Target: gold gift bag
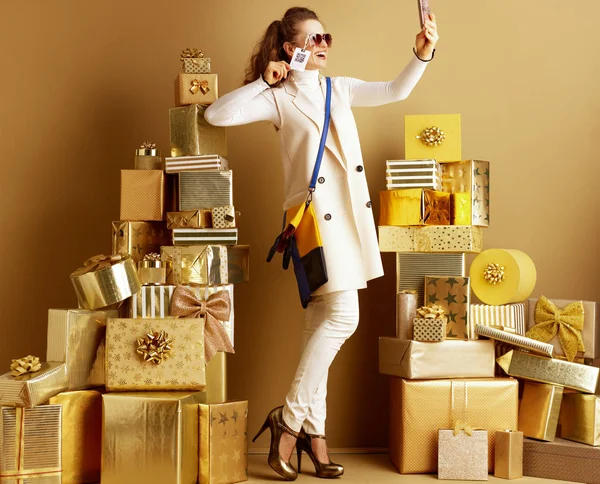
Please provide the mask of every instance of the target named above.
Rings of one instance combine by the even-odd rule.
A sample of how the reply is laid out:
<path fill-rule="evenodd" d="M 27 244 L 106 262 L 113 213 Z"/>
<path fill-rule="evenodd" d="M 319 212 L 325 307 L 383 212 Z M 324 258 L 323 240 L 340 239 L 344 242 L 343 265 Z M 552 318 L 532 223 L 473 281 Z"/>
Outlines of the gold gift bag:
<path fill-rule="evenodd" d="M 185 105 L 194 104 L 209 105 L 218 99 L 218 74 L 193 74 L 179 73 L 179 105 Z"/>
<path fill-rule="evenodd" d="M 237 401 L 218 404 L 199 404 L 199 484 L 231 484 L 248 480 L 247 445 L 247 425 L 248 401 Z"/>
<path fill-rule="evenodd" d="M 468 277 L 444 276 L 425 276 L 425 305 L 438 305 L 444 308 L 448 318 L 447 331 L 447 338 L 452 339 L 475 339 L 468 333 L 468 327 L 470 303 L 470 286 Z"/>
<path fill-rule="evenodd" d="M 170 244 L 170 235 L 164 222 L 122 221 L 114 221 L 112 224 L 112 254 L 130 255 L 135 263 L 143 260 L 144 256 L 153 253 L 160 253 L 160 246 Z"/>
<path fill-rule="evenodd" d="M 120 219 L 126 221 L 161 221 L 164 219 L 165 207 L 165 176 L 163 170 L 121 170 Z"/>
<path fill-rule="evenodd" d="M 434 159 L 439 162 L 460 161 L 462 157 L 461 148 L 461 119 L 460 114 L 440 114 L 436 115 L 405 115 L 405 159 Z"/>
<path fill-rule="evenodd" d="M 480 160 L 470 160 L 442 164 L 442 178 L 443 190 L 452 194 L 452 224 L 457 225 L 488 227 L 490 220 L 490 162 Z"/>
<path fill-rule="evenodd" d="M 409 252 L 432 253 L 480 253 L 483 246 L 483 232 L 480 227 L 464 226 L 433 226 L 379 226 L 379 248 L 381 252 Z"/>
<path fill-rule="evenodd" d="M 205 120 L 204 115 L 206 107 L 196 104 L 186 106 L 173 108 L 169 109 L 170 129 L 171 157 L 176 157 L 200 155 L 219 155 L 222 157 L 227 157 L 227 142 L 226 129 L 222 127 L 216 127 L 211 125 Z"/>
<path fill-rule="evenodd" d="M 477 430 L 461 431 L 440 429 L 438 436 L 438 480 L 488 480 L 488 432 L 484 430 Z"/>
<path fill-rule="evenodd" d="M 386 190 L 380 192 L 380 216 L 379 225 L 384 226 L 429 225 L 450 225 L 450 194 L 426 189 L 414 188 L 399 190 Z"/>

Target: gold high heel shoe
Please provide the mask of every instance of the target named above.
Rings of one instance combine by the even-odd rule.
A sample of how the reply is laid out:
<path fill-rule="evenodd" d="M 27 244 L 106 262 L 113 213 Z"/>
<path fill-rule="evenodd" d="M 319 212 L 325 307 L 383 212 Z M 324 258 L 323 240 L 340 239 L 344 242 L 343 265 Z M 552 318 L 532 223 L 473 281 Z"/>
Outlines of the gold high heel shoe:
<path fill-rule="evenodd" d="M 319 461 L 312 449 L 312 439 L 316 438 L 325 439 L 325 436 L 321 435 L 309 434 L 302 429 L 299 434 L 296 446 L 298 462 L 298 473 L 301 473 L 301 458 L 302 452 L 307 452 L 315 467 L 316 475 L 321 478 L 334 478 L 343 475 L 344 469 L 342 465 L 331 462 L 325 463 Z"/>
<path fill-rule="evenodd" d="M 282 415 L 283 406 L 275 408 L 269 412 L 263 425 L 252 441 L 255 442 L 260 435 L 269 427 L 271 434 L 270 449 L 268 458 L 268 462 L 272 469 L 285 479 L 291 481 L 296 479 L 298 475 L 290 461 L 284 461 L 279 452 L 279 444 L 284 431 L 297 438 L 299 434 L 288 427 L 283 420 Z"/>

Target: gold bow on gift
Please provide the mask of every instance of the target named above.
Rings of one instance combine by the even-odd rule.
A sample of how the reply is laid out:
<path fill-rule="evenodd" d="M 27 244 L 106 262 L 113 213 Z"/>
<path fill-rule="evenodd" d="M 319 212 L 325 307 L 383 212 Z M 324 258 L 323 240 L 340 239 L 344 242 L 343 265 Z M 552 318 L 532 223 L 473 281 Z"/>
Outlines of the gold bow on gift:
<path fill-rule="evenodd" d="M 158 365 L 167 359 L 172 356 L 172 347 L 173 339 L 164 331 L 159 332 L 153 330 L 141 338 L 137 338 L 137 345 L 136 352 L 143 356 L 143 361 L 147 361 Z"/>
<path fill-rule="evenodd" d="M 207 80 L 202 80 L 202 81 L 195 79 L 194 78 L 191 82 L 190 93 L 195 94 L 200 90 L 205 95 L 210 91 L 209 84 Z"/>
<path fill-rule="evenodd" d="M 423 306 L 417 309 L 416 308 L 416 312 L 421 318 L 430 319 L 441 319 L 445 320 L 446 318 L 444 314 L 446 310 L 442 307 L 435 304 L 431 306 Z"/>
<path fill-rule="evenodd" d="M 143 261 L 152 261 L 159 262 L 161 261 L 161 257 L 160 254 L 156 253 L 150 253 L 145 255 L 144 254 Z"/>
<path fill-rule="evenodd" d="M 148 142 L 144 141 L 140 146 L 140 149 L 148 150 L 152 150 L 156 148 L 156 144 L 153 142 Z"/>
<path fill-rule="evenodd" d="M 187 49 L 182 49 L 180 57 L 180 61 L 182 61 L 187 58 L 203 58 L 204 56 L 203 52 L 199 49 L 193 48 L 185 48 Z"/>
<path fill-rule="evenodd" d="M 454 427 L 453 431 L 453 435 L 456 436 L 461 432 L 459 431 L 464 431 L 467 436 L 472 436 L 474 429 L 470 426 L 464 422 L 457 420 Z"/>
<path fill-rule="evenodd" d="M 432 147 L 441 145 L 445 141 L 446 137 L 445 132 L 441 128 L 434 126 L 425 128 L 416 138 L 421 140 L 421 142 L 427 146 Z"/>
<path fill-rule="evenodd" d="M 10 364 L 11 375 L 15 377 L 21 376 L 30 373 L 35 373 L 41 369 L 41 364 L 39 358 L 31 355 L 18 359 L 13 359 L 11 365 Z"/>
<path fill-rule="evenodd" d="M 178 285 L 175 289 L 172 295 L 170 313 L 174 316 L 188 318 L 205 318 L 204 334 L 205 338 L 205 355 L 206 363 L 208 363 L 215 353 L 221 351 L 231 353 L 235 353 L 234 349 L 222 323 L 229 320 L 231 312 L 231 303 L 229 294 L 226 290 L 219 291 L 209 296 L 206 301 L 198 299 L 195 295 L 193 291 L 183 286 Z"/>
<path fill-rule="evenodd" d="M 554 303 L 542 295 L 536 305 L 534 318 L 536 325 L 526 333 L 527 337 L 547 343 L 558 334 L 559 341 L 568 361 L 574 361 L 578 351 L 585 352 L 585 349 L 581 332 L 584 326 L 584 307 L 581 301 L 571 303 L 562 309 L 558 309 Z"/>
<path fill-rule="evenodd" d="M 117 255 L 97 255 L 92 257 L 85 261 L 83 266 L 75 271 L 71 276 L 80 276 L 87 273 L 97 271 L 111 266 L 123 260 L 127 256 Z"/>

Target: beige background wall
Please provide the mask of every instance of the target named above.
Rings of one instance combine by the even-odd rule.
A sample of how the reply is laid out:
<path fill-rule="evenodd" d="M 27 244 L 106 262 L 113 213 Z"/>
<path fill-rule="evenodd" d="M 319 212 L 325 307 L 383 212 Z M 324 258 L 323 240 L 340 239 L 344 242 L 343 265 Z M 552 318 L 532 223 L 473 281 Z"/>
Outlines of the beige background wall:
<path fill-rule="evenodd" d="M 272 19 L 278 18 L 293 2 L 256 0 L 176 1 L 140 0 L 91 2 L 36 0 L 0 3 L 0 150 L 3 168 L 0 208 L 2 267 L 0 365 L 4 369 L 11 359 L 31 353 L 45 355 L 46 309 L 76 305 L 68 275 L 87 257 L 110 250 L 111 223 L 119 214 L 119 169 L 132 167 L 134 149 L 142 140 L 155 140 L 165 153 L 169 143 L 168 108 L 173 105 L 173 80 L 179 69 L 179 49 L 188 46 L 200 46 L 213 60 L 223 94 L 240 85 L 249 51 Z M 537 263 L 539 279 L 535 295 L 600 300 L 598 255 L 600 94 L 598 87 L 600 32 L 596 27 L 600 4 L 595 0 L 533 0 L 448 0 L 432 2 L 438 17 L 441 39 L 435 60 L 409 99 L 399 104 L 355 111 L 374 207 L 378 214 L 378 191 L 384 188 L 384 160 L 403 157 L 403 115 L 409 113 L 462 113 L 464 157 L 492 160 L 492 226 L 485 234 L 485 247 L 514 247 L 528 252 Z M 299 356 L 303 312 L 298 303 L 292 274 L 284 273 L 277 263 L 267 265 L 263 259 L 280 225 L 281 177 L 275 133 L 267 124 L 229 129 L 229 158 L 234 170 L 236 208 L 243 211 L 241 241 L 252 245 L 252 282 L 236 289 L 236 355 L 230 358 L 230 395 L 251 400 L 250 433 L 255 432 L 269 408 L 281 404 Z M 361 327 L 343 348 L 330 373 L 328 436 L 332 447 L 381 447 L 386 445 L 386 378 L 377 374 L 377 337 L 394 333 L 394 256 L 384 255 L 386 274 L 361 293 Z M 416 1 L 329 0 L 311 3 L 335 38 L 327 73 L 376 80 L 391 80 L 412 56 L 411 49 L 418 26 Z M 257 446 L 267 447 L 266 437 Z"/>

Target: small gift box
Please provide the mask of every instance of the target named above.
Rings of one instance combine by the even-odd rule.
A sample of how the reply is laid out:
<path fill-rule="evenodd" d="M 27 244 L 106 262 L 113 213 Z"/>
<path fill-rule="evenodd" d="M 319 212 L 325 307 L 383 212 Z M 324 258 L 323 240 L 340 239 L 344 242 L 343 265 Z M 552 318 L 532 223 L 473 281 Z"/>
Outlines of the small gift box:
<path fill-rule="evenodd" d="M 441 163 L 450 161 L 455 162 L 462 159 L 461 146 L 461 119 L 460 114 L 440 114 L 436 115 L 405 115 L 405 158 L 410 159 L 434 159 Z"/>
<path fill-rule="evenodd" d="M 149 285 L 164 285 L 166 282 L 166 264 L 163 264 L 160 257 L 160 254 L 156 253 L 152 253 L 144 256 L 143 260 L 137 263 L 138 271 L 138 275 L 142 286 Z"/>
<path fill-rule="evenodd" d="M 32 408 L 45 402 L 50 398 L 67 389 L 69 384 L 67 374 L 67 366 L 63 363 L 40 363 L 38 358 L 30 356 L 12 361 L 11 371 L 0 376 L 0 406 L 12 406 Z"/>
<path fill-rule="evenodd" d="M 61 405 L 45 405 L 32 408 L 18 408 L 0 407 L 0 461 L 2 465 L 0 469 L 0 482 L 8 484 L 26 484 L 38 482 L 46 484 L 61 484 L 61 421 L 62 409 Z"/>
<path fill-rule="evenodd" d="M 226 159 L 218 155 L 196 155 L 190 156 L 170 157 L 165 159 L 165 169 L 166 173 L 179 173 L 185 171 L 223 170 L 229 170 L 229 164 Z"/>
<path fill-rule="evenodd" d="M 198 477 L 198 422 L 198 404 L 205 401 L 206 396 L 204 392 L 140 392 L 136 393 L 109 393 L 103 395 L 102 464 L 101 476 L 102 484 L 147 483 L 176 484 L 191 484 L 196 482 Z"/>
<path fill-rule="evenodd" d="M 68 380 L 68 390 L 80 390 L 104 385 L 104 347 L 106 320 L 111 317 L 118 317 L 119 310 L 90 311 L 81 309 L 49 309 L 48 314 L 47 351 L 46 359 L 50 362 L 65 363 Z"/>
<path fill-rule="evenodd" d="M 170 129 L 171 157 L 178 157 L 202 155 L 209 155 L 213 156 L 218 155 L 225 157 L 227 156 L 227 140 L 225 128 L 212 126 L 205 120 L 204 115 L 206 107 L 196 104 L 169 109 Z"/>
<path fill-rule="evenodd" d="M 402 290 L 397 294 L 396 309 L 396 338 L 407 340 L 413 340 L 413 323 L 416 316 L 417 302 L 417 293 L 413 290 Z"/>
<path fill-rule="evenodd" d="M 495 452 L 495 465 L 494 476 L 499 478 L 508 479 L 519 479 L 523 477 L 523 432 L 506 430 L 504 431 L 496 431 L 495 437 L 496 441 Z"/>
<path fill-rule="evenodd" d="M 430 305 L 438 305 L 443 308 L 448 319 L 447 330 L 447 338 L 464 339 L 475 339 L 468 334 L 468 327 L 470 303 L 470 286 L 468 277 L 446 276 L 431 276 L 427 275 L 425 278 L 425 304 Z"/>
<path fill-rule="evenodd" d="M 439 430 L 438 439 L 438 480 L 488 480 L 488 432 L 484 430 L 474 430 L 469 427 L 464 430 L 453 430 Z"/>
<path fill-rule="evenodd" d="M 209 404 L 200 403 L 199 408 L 199 484 L 231 484 L 248 480 L 247 443 L 247 427 L 248 401 L 234 401 L 225 403 Z"/>
<path fill-rule="evenodd" d="M 433 226 L 404 227 L 396 226 L 379 226 L 379 248 L 381 252 L 401 252 L 442 253 L 454 252 L 459 253 L 480 253 L 483 246 L 483 230 L 478 227 L 454 226 Z"/>
<path fill-rule="evenodd" d="M 415 341 L 428 342 L 438 342 L 446 340 L 446 326 L 447 320 L 444 309 L 436 305 L 431 306 L 423 306 L 416 310 L 416 317 L 413 323 L 413 338 Z"/>
<path fill-rule="evenodd" d="M 475 328 L 476 335 L 486 337 L 517 347 L 522 348 L 530 352 L 551 358 L 553 357 L 553 346 L 530 338 L 513 333 L 481 325 L 477 325 Z"/>
<path fill-rule="evenodd" d="M 207 228 L 198 228 L 184 229 L 178 228 L 173 230 L 173 244 L 186 246 L 195 245 L 236 245 L 238 241 L 238 229 L 236 228 L 225 229 Z"/>
<path fill-rule="evenodd" d="M 414 189 L 388 190 L 380 192 L 380 215 L 379 226 L 436 225 L 450 225 L 450 194 L 427 189 L 413 188 Z"/>
<path fill-rule="evenodd" d="M 102 308 L 121 302 L 137 292 L 141 286 L 135 265 L 130 256 L 112 255 L 98 255 L 87 260 L 83 266 L 70 275 L 79 303 L 80 307 L 90 310 Z"/>
<path fill-rule="evenodd" d="M 501 330 L 523 336 L 525 335 L 525 303 L 515 303 L 501 306 L 494 306 L 482 304 L 471 304 L 469 316 L 469 331 L 475 334 L 475 326 L 480 325 Z"/>
<path fill-rule="evenodd" d="M 222 207 L 216 207 L 212 208 L 212 214 L 213 228 L 219 229 L 236 228 L 235 211 L 234 206 L 224 206 Z"/>
<path fill-rule="evenodd" d="M 441 191 L 442 184 L 441 179 L 442 172 L 440 164 L 435 160 L 390 160 L 386 161 L 386 189 L 391 190 L 409 188 L 427 188 L 432 190 Z"/>
<path fill-rule="evenodd" d="M 211 59 L 204 56 L 203 52 L 199 49 L 193 48 L 187 48 L 182 50 L 180 58 L 184 73 L 195 74 L 209 74 L 211 71 Z"/>
<path fill-rule="evenodd" d="M 559 420 L 562 438 L 586 444 L 592 446 L 600 446 L 600 397 L 596 395 L 588 395 L 573 393 L 564 393 Z"/>
<path fill-rule="evenodd" d="M 129 254 L 136 263 L 140 261 L 147 254 L 159 252 L 162 245 L 166 245 L 170 243 L 170 234 L 166 228 L 164 222 L 144 222 L 116 221 L 112 223 L 112 254 L 118 254 L 125 255 Z"/>
<path fill-rule="evenodd" d="M 556 434 L 563 395 L 563 388 L 559 386 L 548 384 L 529 382 L 525 382 L 519 412 L 519 430 L 523 432 L 524 436 L 546 441 L 554 441 Z"/>
<path fill-rule="evenodd" d="M 126 221 L 163 221 L 165 210 L 165 176 L 163 170 L 121 170 L 120 219 Z"/>
<path fill-rule="evenodd" d="M 100 482 L 101 458 L 102 414 L 102 392 L 97 390 L 87 390 L 83 391 L 65 392 L 51 398 L 49 404 L 62 407 L 62 429 L 61 433 L 62 455 L 62 484 L 73 484 L 96 483 Z"/>
<path fill-rule="evenodd" d="M 206 401 L 218 403 L 227 401 L 227 361 L 226 357 L 227 353 L 218 351 L 206 366 L 206 385 L 204 391 L 206 395 Z"/>
<path fill-rule="evenodd" d="M 218 74 L 194 74 L 180 73 L 178 78 L 179 80 L 179 105 L 185 105 L 194 104 L 209 105 L 218 99 Z"/>
<path fill-rule="evenodd" d="M 167 229 L 184 228 L 212 228 L 212 211 L 208 209 L 201 209 L 199 210 L 195 210 L 175 212 L 171 212 L 167 213 Z"/>
<path fill-rule="evenodd" d="M 178 173 L 179 210 L 183 211 L 187 210 L 210 209 L 217 207 L 233 205 L 232 180 L 232 170 L 216 171 L 184 172 Z"/>
<path fill-rule="evenodd" d="M 488 161 L 474 160 L 449 163 L 443 163 L 442 168 L 442 180 L 443 190 L 452 194 L 451 200 L 452 204 L 451 212 L 452 224 L 459 225 L 471 225 L 485 227 L 489 226 L 490 216 L 489 212 L 490 196 L 490 165 Z"/>
<path fill-rule="evenodd" d="M 163 164 L 160 152 L 156 147 L 155 143 L 151 142 L 144 142 L 136 151 L 134 163 L 134 168 L 138 170 L 163 170 Z"/>

